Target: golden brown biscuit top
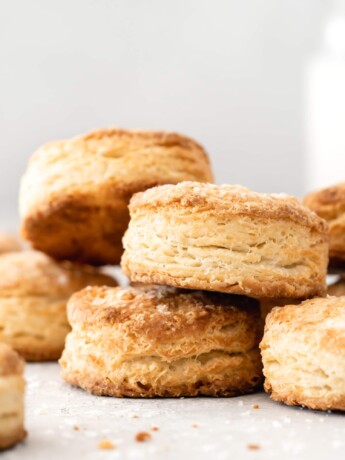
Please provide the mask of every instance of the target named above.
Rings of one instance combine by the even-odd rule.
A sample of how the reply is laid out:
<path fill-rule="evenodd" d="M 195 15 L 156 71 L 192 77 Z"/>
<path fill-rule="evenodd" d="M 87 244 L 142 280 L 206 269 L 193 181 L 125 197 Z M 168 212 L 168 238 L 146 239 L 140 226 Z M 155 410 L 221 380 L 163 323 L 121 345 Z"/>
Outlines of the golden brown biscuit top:
<path fill-rule="evenodd" d="M 341 214 L 345 213 L 345 182 L 311 193 L 304 198 L 303 203 L 323 218 L 327 220 L 332 220 L 337 218 Z"/>
<path fill-rule="evenodd" d="M 46 155 L 50 154 L 53 162 L 57 158 L 54 153 L 59 154 L 59 160 L 66 156 L 79 153 L 84 154 L 97 155 L 101 161 L 102 158 L 114 159 L 133 154 L 134 152 L 143 153 L 162 147 L 168 148 L 179 147 L 185 150 L 190 151 L 198 152 L 206 163 L 209 165 L 209 159 L 207 153 L 201 145 L 192 139 L 176 133 L 170 132 L 153 131 L 131 130 L 125 130 L 117 128 L 107 128 L 93 131 L 89 133 L 78 136 L 68 140 L 55 141 L 45 144 L 35 153 L 30 161 L 34 162 L 36 156 L 41 155 L 44 151 Z M 208 180 L 212 180 L 211 176 Z"/>
<path fill-rule="evenodd" d="M 69 263 L 58 263 L 43 253 L 36 251 L 23 251 L 25 252 L 9 253 L 0 256 L 0 296 L 25 296 L 29 295 L 54 297 L 59 296 L 69 296 L 73 293 L 91 284 L 101 285 L 105 284 L 115 286 L 117 285 L 116 281 L 109 276 L 101 274 L 95 268 Z"/>
<path fill-rule="evenodd" d="M 73 138 L 70 142 L 80 142 L 87 145 L 88 150 L 100 155 L 112 157 L 120 156 L 129 152 L 133 149 L 143 148 L 162 147 L 173 147 L 178 146 L 188 150 L 199 150 L 209 162 L 208 157 L 202 146 L 195 141 L 185 136 L 172 132 L 134 130 L 127 130 L 116 128 L 109 128 L 94 131 L 90 133 Z"/>
<path fill-rule="evenodd" d="M 298 305 L 290 305 L 282 307 L 276 307 L 267 315 L 265 326 L 265 330 L 269 330 L 274 325 L 284 324 L 291 331 L 305 335 L 317 335 L 319 345 L 325 350 L 335 353 L 345 349 L 345 296 L 341 297 L 329 296 L 325 298 L 316 298 L 305 301 Z"/>
<path fill-rule="evenodd" d="M 130 201 L 130 210 L 132 214 L 138 209 L 146 207 L 154 209 L 167 207 L 172 208 L 177 207 L 189 210 L 193 208 L 201 212 L 213 212 L 224 215 L 244 215 L 263 218 L 291 220 L 320 232 L 325 232 L 327 228 L 327 223 L 299 202 L 295 197 L 284 194 L 267 194 L 257 193 L 238 185 L 216 185 L 207 183 L 189 182 L 182 182 L 176 185 L 165 185 L 157 187 L 135 194 Z"/>
<path fill-rule="evenodd" d="M 23 372 L 24 364 L 23 360 L 19 356 L 10 346 L 4 343 L 0 342 L 0 376 L 3 376 L 20 374 Z"/>
<path fill-rule="evenodd" d="M 0 254 L 8 252 L 21 251 L 22 247 L 17 237 L 9 233 L 5 232 L 0 232 Z"/>
<path fill-rule="evenodd" d="M 121 325 L 128 326 L 132 332 L 151 339 L 168 340 L 175 340 L 187 333 L 199 333 L 212 325 L 230 328 L 241 322 L 245 323 L 247 328 L 251 324 L 259 330 L 260 318 L 259 303 L 255 300 L 240 296 L 198 291 L 181 290 L 164 286 L 154 287 L 132 287 L 126 289 L 101 287 L 89 287 L 73 295 L 68 304 L 68 316 L 71 324 L 106 325 Z"/>

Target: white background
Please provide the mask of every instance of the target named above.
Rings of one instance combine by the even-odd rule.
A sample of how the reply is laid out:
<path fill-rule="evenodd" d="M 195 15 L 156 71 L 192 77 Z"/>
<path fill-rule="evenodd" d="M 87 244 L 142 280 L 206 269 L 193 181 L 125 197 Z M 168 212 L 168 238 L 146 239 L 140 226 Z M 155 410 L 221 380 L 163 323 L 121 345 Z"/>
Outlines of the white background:
<path fill-rule="evenodd" d="M 54 139 L 65 138 L 99 127 L 117 125 L 122 127 L 173 130 L 192 136 L 205 145 L 212 158 L 218 182 L 241 183 L 259 191 L 281 191 L 302 195 L 305 191 L 305 173 L 303 123 L 303 77 L 306 64 L 317 47 L 324 22 L 331 2 L 319 0 L 121 0 L 0 0 L 0 219 L 16 221 L 18 182 L 30 154 L 41 144 Z"/>

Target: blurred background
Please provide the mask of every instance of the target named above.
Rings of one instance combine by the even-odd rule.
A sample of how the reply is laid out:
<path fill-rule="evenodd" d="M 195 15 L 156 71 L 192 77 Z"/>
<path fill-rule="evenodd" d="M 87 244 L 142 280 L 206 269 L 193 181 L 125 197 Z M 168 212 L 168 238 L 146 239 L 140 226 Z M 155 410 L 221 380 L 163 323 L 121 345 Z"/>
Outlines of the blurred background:
<path fill-rule="evenodd" d="M 327 185 L 344 178 L 345 156 L 345 63 L 345 7 L 343 1 L 311 0 L 162 0 L 0 0 L 0 219 L 13 225 L 17 222 L 17 195 L 19 180 L 31 153 L 39 146 L 47 141 L 74 136 L 92 129 L 114 125 L 127 128 L 174 130 L 193 137 L 205 146 L 212 159 L 218 183 L 238 183 L 263 192 L 287 192 L 300 196 L 314 187 Z"/>

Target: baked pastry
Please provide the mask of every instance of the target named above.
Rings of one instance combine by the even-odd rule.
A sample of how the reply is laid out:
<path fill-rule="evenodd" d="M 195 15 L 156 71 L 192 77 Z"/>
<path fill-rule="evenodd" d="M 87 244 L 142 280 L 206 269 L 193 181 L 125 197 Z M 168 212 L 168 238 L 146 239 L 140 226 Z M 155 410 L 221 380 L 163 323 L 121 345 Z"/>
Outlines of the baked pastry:
<path fill-rule="evenodd" d="M 36 251 L 25 251 L 0 255 L 0 340 L 9 344 L 27 360 L 32 361 L 55 360 L 60 357 L 64 346 L 65 336 L 71 330 L 67 320 L 66 309 L 67 300 L 73 293 L 89 285 L 117 285 L 116 281 L 112 278 L 102 274 L 92 267 L 85 267 L 74 265 L 69 263 L 59 264 L 44 254 Z"/>
<path fill-rule="evenodd" d="M 324 219 L 328 221 L 329 227 L 330 248 L 329 253 L 331 264 L 336 266 L 340 263 L 344 268 L 345 256 L 345 182 L 317 191 L 306 196 L 302 202 Z"/>
<path fill-rule="evenodd" d="M 21 245 L 18 239 L 13 234 L 6 232 L 0 231 L 0 255 L 7 252 L 12 252 L 21 251 L 22 249 Z"/>
<path fill-rule="evenodd" d="M 162 284 L 191 289 L 200 289 L 247 295 L 253 297 L 280 297 L 301 298 L 324 294 L 326 290 L 325 280 L 328 256 L 327 224 L 291 196 L 260 194 L 240 186 L 203 184 L 185 182 L 180 184 L 156 187 L 134 196 L 130 204 L 131 221 L 124 238 L 125 252 L 122 259 L 123 272 L 133 281 Z"/>
<path fill-rule="evenodd" d="M 345 296 L 345 277 L 341 277 L 339 280 L 332 284 L 328 286 L 328 291 L 327 291 L 330 296 L 337 296 L 337 297 L 341 296 Z"/>
<path fill-rule="evenodd" d="M 23 377 L 23 361 L 16 352 L 11 349 L 7 344 L 0 343 L 0 450 L 8 448 L 21 441 L 26 437 L 26 432 L 23 425 L 24 421 L 24 389 L 25 383 Z"/>
<path fill-rule="evenodd" d="M 305 301 L 299 305 L 291 305 L 280 308 L 276 308 L 267 316 L 264 336 L 260 346 L 263 360 L 265 380 L 265 390 L 271 394 L 272 399 L 283 402 L 289 405 L 302 405 L 312 409 L 327 410 L 345 410 L 345 297 L 329 297 L 325 298 L 317 298 Z"/>
<path fill-rule="evenodd" d="M 230 396 L 253 391 L 262 382 L 261 361 L 258 345 L 262 333 L 258 302 L 244 297 L 194 291 L 182 291 L 166 287 L 146 288 L 142 287 L 125 289 L 100 287 L 87 288 L 73 295 L 68 304 L 68 316 L 72 329 L 66 340 L 66 347 L 60 360 L 63 378 L 69 383 L 82 388 L 94 394 L 122 397 L 170 397 L 203 395 L 212 396 Z"/>
<path fill-rule="evenodd" d="M 140 191 L 159 184 L 176 183 L 185 180 L 212 181 L 213 177 L 210 164 L 207 155 L 201 146 L 189 138 L 173 133 L 136 131 L 128 131 L 117 129 L 104 129 L 65 141 L 53 142 L 43 146 L 32 157 L 21 184 L 20 207 L 22 222 L 22 236 L 31 242 L 32 246 L 58 259 L 63 259 L 96 265 L 118 264 L 123 251 L 121 240 L 129 222 L 128 203 L 133 193 Z"/>

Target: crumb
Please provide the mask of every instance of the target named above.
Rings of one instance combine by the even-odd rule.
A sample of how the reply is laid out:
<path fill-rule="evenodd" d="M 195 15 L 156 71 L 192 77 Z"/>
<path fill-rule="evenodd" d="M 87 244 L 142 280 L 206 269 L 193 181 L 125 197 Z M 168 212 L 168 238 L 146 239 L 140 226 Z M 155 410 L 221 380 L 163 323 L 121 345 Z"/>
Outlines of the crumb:
<path fill-rule="evenodd" d="M 199 426 L 195 423 L 194 422 L 191 426 L 193 427 L 191 428 L 196 428 Z"/>
<path fill-rule="evenodd" d="M 258 450 L 262 447 L 260 445 L 256 444 L 248 444 L 247 447 L 249 450 Z"/>
<path fill-rule="evenodd" d="M 151 431 L 159 431 L 159 427 L 157 426 L 152 426 L 151 429 Z"/>
<path fill-rule="evenodd" d="M 253 404 L 252 407 L 254 409 L 259 409 L 260 408 L 259 404 Z"/>
<path fill-rule="evenodd" d="M 138 442 L 146 442 L 152 439 L 151 435 L 147 432 L 138 432 L 135 437 L 135 440 Z"/>
<path fill-rule="evenodd" d="M 135 414 L 130 417 L 133 419 L 138 419 L 139 417 L 139 416 Z"/>
<path fill-rule="evenodd" d="M 104 450 L 110 450 L 115 448 L 116 446 L 109 440 L 105 440 L 107 439 L 100 441 L 98 445 L 98 448 Z"/>
<path fill-rule="evenodd" d="M 74 431 L 79 431 L 80 429 L 80 427 L 76 425 L 74 425 L 73 428 Z"/>

